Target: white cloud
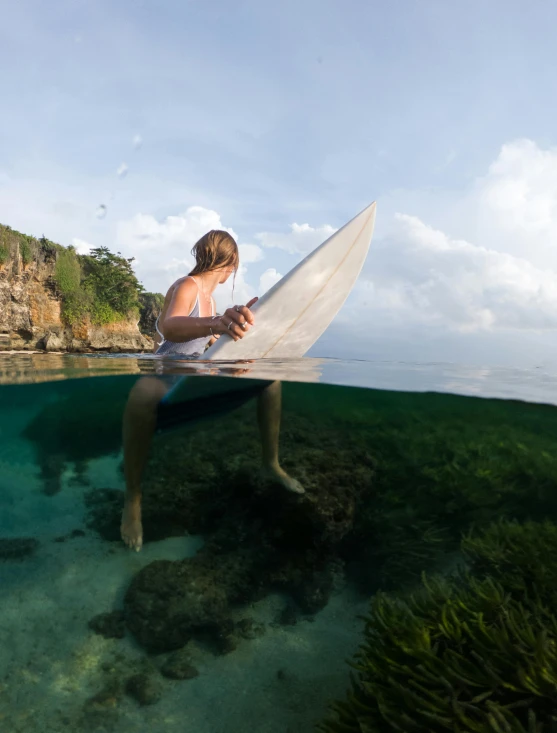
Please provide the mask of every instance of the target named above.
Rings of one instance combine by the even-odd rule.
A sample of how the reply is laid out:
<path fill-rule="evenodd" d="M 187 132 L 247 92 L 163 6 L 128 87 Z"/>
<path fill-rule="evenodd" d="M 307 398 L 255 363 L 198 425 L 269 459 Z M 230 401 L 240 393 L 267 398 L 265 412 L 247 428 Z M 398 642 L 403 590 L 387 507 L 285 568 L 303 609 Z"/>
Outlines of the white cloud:
<path fill-rule="evenodd" d="M 136 134 L 132 139 L 132 143 L 133 147 L 137 150 L 141 148 L 143 143 L 143 139 L 141 135 L 140 134 Z"/>
<path fill-rule="evenodd" d="M 518 140 L 504 145 L 486 173 L 472 184 L 467 192 L 401 192 L 378 205 L 378 227 L 364 271 L 349 300 L 322 342 L 322 354 L 341 349 L 346 356 L 419 360 L 429 359 L 479 363 L 532 364 L 540 361 L 544 353 L 551 360 L 557 353 L 552 345 L 557 324 L 557 149 L 543 149 L 530 140 Z M 407 212 L 403 214 L 385 216 L 385 209 Z M 438 227 L 428 225 L 436 220 Z"/>
<path fill-rule="evenodd" d="M 118 168 L 116 172 L 118 177 L 120 178 L 124 178 L 127 174 L 129 169 L 128 170 L 128 165 L 124 162 L 122 162 L 122 163 Z"/>
<path fill-rule="evenodd" d="M 262 250 L 258 245 L 250 244 L 239 244 L 239 250 L 240 258 L 241 262 L 245 264 L 257 262 L 264 258 L 264 254 Z"/>
<path fill-rule="evenodd" d="M 269 268 L 262 273 L 260 277 L 259 284 L 259 295 L 263 295 L 267 291 L 283 277 L 275 268 Z"/>
<path fill-rule="evenodd" d="M 522 256 L 542 267 L 557 268 L 557 148 L 541 149 L 533 140 L 521 139 L 503 146 L 496 160 L 490 165 L 487 175 L 478 180 L 472 198 L 470 216 L 478 218 L 478 236 L 491 240 L 490 247 Z"/>
<path fill-rule="evenodd" d="M 94 246 L 85 241 L 81 239 L 77 238 L 73 238 L 71 243 L 75 248 L 78 254 L 84 255 L 89 253 Z"/>
<path fill-rule="evenodd" d="M 361 311 L 365 309 L 369 321 L 406 327 L 412 323 L 466 331 L 509 329 L 557 329 L 557 272 L 538 268 L 525 259 L 472 244 L 466 241 L 452 239 L 442 232 L 429 227 L 416 217 L 398 214 L 391 233 L 372 248 L 365 276 L 358 285 L 356 307 Z"/>
<path fill-rule="evenodd" d="M 325 225 L 316 228 L 312 227 L 308 224 L 301 224 L 293 223 L 290 228 L 290 232 L 284 233 L 262 232 L 256 235 L 256 238 L 264 248 L 278 248 L 292 254 L 307 254 L 320 244 L 330 237 L 336 231 L 331 225 Z"/>

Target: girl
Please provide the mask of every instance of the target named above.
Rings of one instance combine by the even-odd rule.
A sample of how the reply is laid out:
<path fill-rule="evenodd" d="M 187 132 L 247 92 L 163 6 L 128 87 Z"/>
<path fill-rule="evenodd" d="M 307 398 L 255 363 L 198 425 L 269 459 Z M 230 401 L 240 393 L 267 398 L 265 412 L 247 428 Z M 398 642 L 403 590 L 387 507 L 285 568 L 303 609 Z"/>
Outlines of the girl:
<path fill-rule="evenodd" d="M 176 281 L 169 289 L 156 327 L 158 335 L 155 354 L 160 355 L 174 354 L 197 357 L 224 332 L 237 341 L 256 323 L 250 308 L 258 298 L 251 300 L 247 305 L 230 308 L 221 316 L 215 314 L 215 303 L 212 295 L 217 286 L 226 282 L 232 274 L 236 274 L 239 264 L 238 246 L 232 236 L 225 231 L 213 230 L 203 236 L 195 245 L 192 252 L 197 263 L 189 275 Z M 172 386 L 173 378 L 144 377 L 133 386 L 124 414 L 123 435 L 126 490 L 121 526 L 121 536 L 126 545 L 139 552 L 142 545 L 141 498 L 141 479 L 156 426 L 157 405 Z M 262 444 L 263 468 L 267 475 L 288 490 L 297 493 L 304 493 L 303 487 L 279 466 L 278 450 L 281 404 L 281 382 L 273 382 L 264 388 L 258 397 L 258 419 Z"/>

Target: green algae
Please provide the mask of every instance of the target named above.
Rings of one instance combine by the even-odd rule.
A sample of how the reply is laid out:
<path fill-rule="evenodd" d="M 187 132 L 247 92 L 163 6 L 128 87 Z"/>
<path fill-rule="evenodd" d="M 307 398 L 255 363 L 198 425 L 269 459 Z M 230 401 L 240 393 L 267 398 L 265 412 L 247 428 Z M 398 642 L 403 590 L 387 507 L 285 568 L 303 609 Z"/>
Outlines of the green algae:
<path fill-rule="evenodd" d="M 353 662 L 352 687 L 345 700 L 333 704 L 333 715 L 317 727 L 326 733 L 404 731 L 473 733 L 477 731 L 497 733 L 543 733 L 554 730 L 557 723 L 557 619 L 554 614 L 557 587 L 554 582 L 557 571 L 557 525 L 550 522 L 499 522 L 464 537 L 461 548 L 466 565 L 448 578 L 423 576 L 420 588 L 410 594 L 378 593 L 372 600 L 369 614 L 365 620 L 364 640 Z"/>

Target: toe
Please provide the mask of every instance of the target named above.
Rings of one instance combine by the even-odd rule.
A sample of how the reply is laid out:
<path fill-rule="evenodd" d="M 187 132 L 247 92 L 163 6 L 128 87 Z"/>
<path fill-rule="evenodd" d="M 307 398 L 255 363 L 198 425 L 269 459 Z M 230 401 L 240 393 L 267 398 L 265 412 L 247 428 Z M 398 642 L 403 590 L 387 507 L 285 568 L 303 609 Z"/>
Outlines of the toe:
<path fill-rule="evenodd" d="M 292 484 L 291 490 L 295 493 L 300 494 L 305 494 L 305 490 L 304 488 L 298 481 L 294 480 Z"/>

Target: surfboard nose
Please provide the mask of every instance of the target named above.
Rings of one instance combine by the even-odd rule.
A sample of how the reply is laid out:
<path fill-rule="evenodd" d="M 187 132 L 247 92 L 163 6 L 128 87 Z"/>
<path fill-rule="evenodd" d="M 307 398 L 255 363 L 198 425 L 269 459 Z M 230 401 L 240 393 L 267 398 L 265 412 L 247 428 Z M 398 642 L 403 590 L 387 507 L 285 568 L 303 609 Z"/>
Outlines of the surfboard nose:
<path fill-rule="evenodd" d="M 376 201 L 374 201 L 366 207 L 355 217 L 356 219 L 363 218 L 368 219 L 368 223 L 374 224 L 375 220 L 376 212 Z"/>
<path fill-rule="evenodd" d="M 376 202 L 373 201 L 336 232 L 321 246 L 326 248 L 327 244 L 335 241 L 340 243 L 349 250 L 356 249 L 367 252 L 373 233 L 375 223 L 376 211 Z"/>
<path fill-rule="evenodd" d="M 365 227 L 364 226 L 366 236 L 371 240 L 375 223 L 376 211 L 377 206 L 374 200 L 370 205 L 365 208 L 362 213 L 367 217 L 367 221 Z"/>

